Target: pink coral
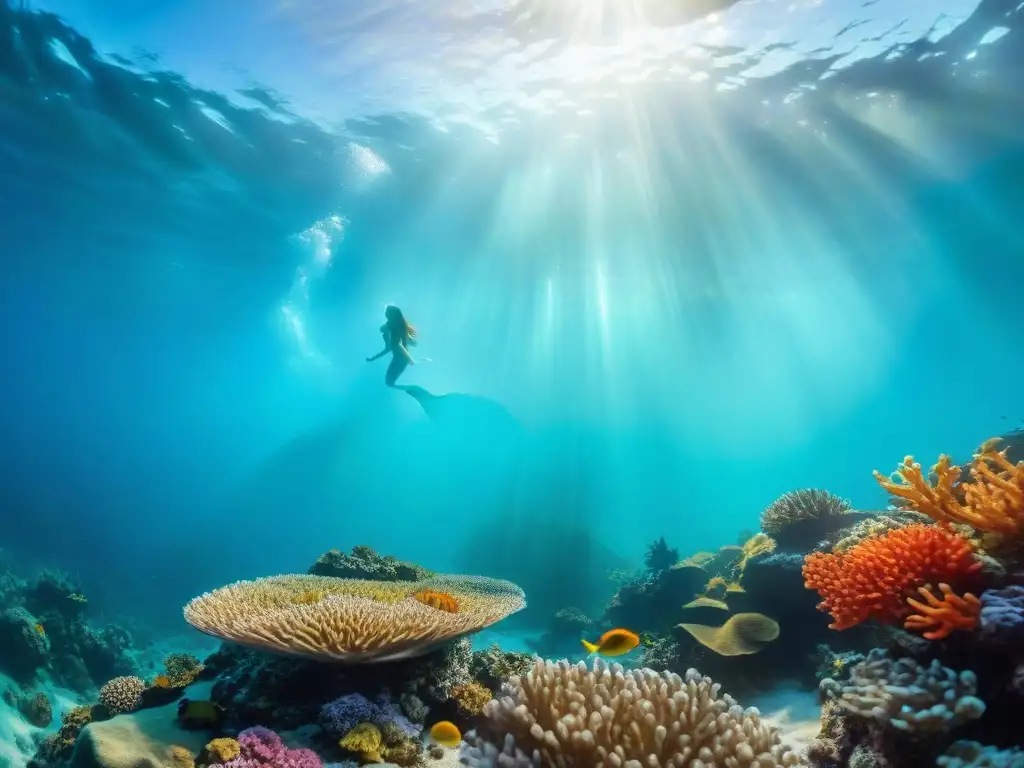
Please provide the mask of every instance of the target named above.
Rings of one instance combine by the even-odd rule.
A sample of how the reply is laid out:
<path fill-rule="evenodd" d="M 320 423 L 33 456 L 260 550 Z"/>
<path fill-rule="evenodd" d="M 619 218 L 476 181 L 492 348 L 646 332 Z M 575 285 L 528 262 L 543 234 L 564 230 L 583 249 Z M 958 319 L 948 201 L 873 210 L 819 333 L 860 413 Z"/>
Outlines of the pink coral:
<path fill-rule="evenodd" d="M 278 735 L 267 728 L 257 726 L 242 731 L 238 737 L 240 752 L 238 757 L 228 761 L 221 766 L 212 764 L 209 768 L 323 768 L 322 760 L 310 749 L 293 749 L 286 746 Z"/>

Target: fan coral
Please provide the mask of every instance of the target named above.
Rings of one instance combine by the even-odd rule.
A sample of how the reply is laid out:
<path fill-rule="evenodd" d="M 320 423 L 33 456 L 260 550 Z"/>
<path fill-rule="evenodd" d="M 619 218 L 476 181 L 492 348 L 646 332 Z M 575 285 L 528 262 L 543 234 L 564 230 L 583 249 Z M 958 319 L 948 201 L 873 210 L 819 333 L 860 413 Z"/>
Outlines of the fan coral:
<path fill-rule="evenodd" d="M 891 660 L 883 649 L 873 649 L 865 660 L 851 668 L 849 683 L 841 687 L 837 703 L 848 712 L 906 732 L 929 732 L 944 731 L 979 717 L 985 712 L 985 704 L 975 696 L 978 681 L 971 671 L 956 672 L 933 660 L 930 666 L 923 667 L 910 658 Z M 822 691 L 837 688 L 835 681 L 826 678 L 822 683 Z"/>
<path fill-rule="evenodd" d="M 679 624 L 678 627 L 689 633 L 699 642 L 719 655 L 728 656 L 745 655 L 757 653 L 779 636 L 779 624 L 769 617 L 758 613 L 739 613 L 732 616 L 722 625 L 718 627 L 696 624 Z"/>
<path fill-rule="evenodd" d="M 1024 462 L 1013 464 L 1007 459 L 1005 451 L 995 451 L 991 446 L 993 441 L 987 441 L 975 455 L 969 471 L 971 482 L 960 482 L 963 469 L 953 464 L 948 456 L 942 455 L 931 471 L 935 478 L 934 484 L 925 478 L 920 464 L 915 462 L 912 456 L 906 456 L 891 480 L 875 470 L 874 475 L 879 484 L 891 494 L 906 501 L 916 510 L 926 514 L 939 522 L 964 523 L 980 531 L 1016 537 L 1024 531 Z"/>
<path fill-rule="evenodd" d="M 451 594 L 460 608 L 456 614 L 430 607 L 411 596 L 408 582 L 365 581 L 306 575 L 286 575 L 233 584 L 195 598 L 184 608 L 185 619 L 199 630 L 225 640 L 281 654 L 347 662 L 379 662 L 424 655 L 443 643 L 488 627 L 526 606 L 523 591 L 510 582 L 474 576 L 440 576 L 418 582 L 416 591 L 429 590 Z M 323 590 L 329 594 L 324 600 L 310 604 L 295 603 L 293 597 L 311 590 Z"/>
<path fill-rule="evenodd" d="M 831 553 L 812 553 L 805 558 L 803 573 L 806 588 L 817 590 L 822 599 L 819 609 L 830 613 L 834 620 L 830 628 L 843 631 L 872 618 L 884 623 L 895 623 L 904 619 L 910 610 L 905 600 L 917 589 L 930 582 L 960 583 L 975 577 L 982 565 L 975 559 L 972 545 L 943 525 L 910 525 L 866 540 L 843 552 Z"/>
<path fill-rule="evenodd" d="M 769 535 L 778 536 L 786 528 L 797 523 L 848 514 L 853 509 L 849 501 L 827 491 L 816 489 L 803 489 L 784 494 L 767 507 L 762 513 L 760 521 L 761 530 Z"/>
<path fill-rule="evenodd" d="M 140 705 L 142 694 L 146 688 L 146 684 L 142 679 L 132 676 L 123 676 L 114 678 L 108 682 L 100 689 L 98 700 L 104 706 L 114 715 L 132 711 Z"/>
<path fill-rule="evenodd" d="M 322 763 L 317 755 L 309 749 L 296 749 L 288 748 L 277 734 L 267 728 L 256 726 L 242 731 L 238 737 L 239 755 L 223 764 L 213 763 L 208 768 L 322 768 Z"/>
<path fill-rule="evenodd" d="M 980 618 L 982 639 L 988 644 L 1020 647 L 1024 645 L 1024 585 L 1011 585 L 995 590 L 986 590 L 981 597 L 981 609 Z"/>
<path fill-rule="evenodd" d="M 755 765 L 764 767 L 803 764 L 799 755 L 781 743 L 778 732 L 761 721 L 757 709 L 742 710 L 730 696 L 720 693 L 720 686 L 691 669 L 684 678 L 668 673 L 659 674 L 647 669 L 626 671 L 619 665 L 595 661 L 592 671 L 585 663 L 549 662 L 537 659 L 531 671 L 521 678 L 514 678 L 501 698 L 489 702 L 485 709 L 487 733 L 468 733 L 462 755 L 463 764 L 480 768 L 531 768 L 544 765 L 565 768 L 589 768 L 614 766 Z"/>
<path fill-rule="evenodd" d="M 451 689 L 451 698 L 455 701 L 459 708 L 464 714 L 473 715 L 479 714 L 483 711 L 484 707 L 492 698 L 492 692 L 476 681 L 470 682 L 455 686 Z"/>
<path fill-rule="evenodd" d="M 910 630 L 929 630 L 922 633 L 923 637 L 930 640 L 939 640 L 947 637 L 955 630 L 972 630 L 977 626 L 981 605 L 977 597 L 970 593 L 965 593 L 963 597 L 956 595 L 948 585 L 940 583 L 939 588 L 943 595 L 941 600 L 934 594 L 929 585 L 918 589 L 926 603 L 908 597 L 907 604 L 919 612 L 911 615 L 905 621 L 904 628 Z"/>

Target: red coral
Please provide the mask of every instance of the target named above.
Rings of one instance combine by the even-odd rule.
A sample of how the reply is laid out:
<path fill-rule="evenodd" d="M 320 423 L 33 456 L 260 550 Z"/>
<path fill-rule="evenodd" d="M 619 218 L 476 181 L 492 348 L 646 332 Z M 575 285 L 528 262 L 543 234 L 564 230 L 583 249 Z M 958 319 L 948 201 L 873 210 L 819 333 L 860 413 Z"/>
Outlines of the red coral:
<path fill-rule="evenodd" d="M 834 620 L 830 629 L 844 630 L 871 619 L 888 624 L 898 624 L 911 612 L 906 600 L 925 584 L 941 582 L 955 584 L 973 581 L 982 567 L 976 559 L 971 543 L 956 534 L 946 525 L 917 524 L 902 527 L 868 539 L 843 552 L 831 553 L 812 553 L 805 558 L 803 573 L 806 588 L 817 590 L 823 599 L 818 608 L 831 614 Z"/>

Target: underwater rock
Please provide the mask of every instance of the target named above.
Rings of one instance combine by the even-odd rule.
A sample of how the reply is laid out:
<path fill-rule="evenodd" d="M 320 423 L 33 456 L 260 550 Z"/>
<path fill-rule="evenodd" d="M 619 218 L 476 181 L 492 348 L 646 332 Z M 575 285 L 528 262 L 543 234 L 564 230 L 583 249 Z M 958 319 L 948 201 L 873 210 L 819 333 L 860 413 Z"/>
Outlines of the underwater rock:
<path fill-rule="evenodd" d="M 87 724 L 79 733 L 70 762 L 70 768 L 137 768 L 141 765 L 162 766 L 172 765 L 171 754 L 172 746 L 186 749 L 194 755 L 199 754 L 210 738 L 210 734 L 198 731 L 186 731 L 177 725 L 175 705 L 144 710 L 104 721 Z"/>
<path fill-rule="evenodd" d="M 627 627 L 636 632 L 668 633 L 677 622 L 682 605 L 691 602 L 708 580 L 708 573 L 700 566 L 682 562 L 656 574 L 650 574 L 643 580 L 622 585 L 605 608 L 603 623 L 609 626 Z"/>
<path fill-rule="evenodd" d="M 44 632 L 39 631 L 40 624 L 36 618 L 24 608 L 11 608 L 0 613 L 0 669 L 18 682 L 29 682 L 34 678 L 37 671 L 47 663 L 50 647 L 50 643 Z"/>
<path fill-rule="evenodd" d="M 58 572 L 44 570 L 25 591 L 25 605 L 34 615 L 41 616 L 48 614 L 61 617 L 67 621 L 73 621 L 83 616 L 88 603 L 82 592 L 81 587 L 67 576 Z"/>
<path fill-rule="evenodd" d="M 415 564 L 403 562 L 392 556 L 381 556 L 368 546 L 355 546 L 349 554 L 335 548 L 321 555 L 308 571 L 309 574 L 335 577 L 381 581 L 414 581 L 432 576 L 432 572 Z"/>

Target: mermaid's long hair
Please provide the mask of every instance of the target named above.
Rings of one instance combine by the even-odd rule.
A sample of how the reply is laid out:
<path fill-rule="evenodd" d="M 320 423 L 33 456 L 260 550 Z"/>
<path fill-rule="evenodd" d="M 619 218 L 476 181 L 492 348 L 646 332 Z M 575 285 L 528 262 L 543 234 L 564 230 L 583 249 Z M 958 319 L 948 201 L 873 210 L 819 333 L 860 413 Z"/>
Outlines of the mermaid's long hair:
<path fill-rule="evenodd" d="M 390 304 L 385 307 L 386 326 L 392 340 L 401 340 L 405 346 L 416 346 L 417 342 L 417 332 L 414 326 L 406 320 L 400 308 Z"/>

